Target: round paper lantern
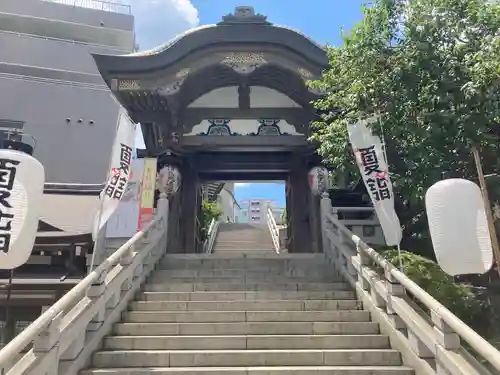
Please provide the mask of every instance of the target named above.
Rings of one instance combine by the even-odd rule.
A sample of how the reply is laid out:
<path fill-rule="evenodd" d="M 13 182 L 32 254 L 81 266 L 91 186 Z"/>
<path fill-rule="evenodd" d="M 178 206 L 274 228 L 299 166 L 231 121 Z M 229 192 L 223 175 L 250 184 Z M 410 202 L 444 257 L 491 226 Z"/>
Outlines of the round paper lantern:
<path fill-rule="evenodd" d="M 160 192 L 167 195 L 167 196 L 171 196 L 178 192 L 181 184 L 181 175 L 177 167 L 170 165 L 166 165 L 160 170 L 159 175 L 158 188 Z"/>
<path fill-rule="evenodd" d="M 313 193 L 318 195 L 323 193 L 327 191 L 330 186 L 329 181 L 329 177 L 328 170 L 323 167 L 315 167 L 311 169 L 308 175 L 309 181 L 310 186 Z"/>
<path fill-rule="evenodd" d="M 431 186 L 426 193 L 425 202 L 431 237 L 437 261 L 441 268 L 450 275 L 475 274 L 481 274 L 487 272 L 492 266 L 493 256 L 491 240 L 481 190 L 475 183 L 464 179 L 446 179 Z"/>
<path fill-rule="evenodd" d="M 0 149 L 0 269 L 14 269 L 26 263 L 31 255 L 38 228 L 39 215 L 45 180 L 44 168 L 40 162 L 28 154 L 14 150 Z"/>

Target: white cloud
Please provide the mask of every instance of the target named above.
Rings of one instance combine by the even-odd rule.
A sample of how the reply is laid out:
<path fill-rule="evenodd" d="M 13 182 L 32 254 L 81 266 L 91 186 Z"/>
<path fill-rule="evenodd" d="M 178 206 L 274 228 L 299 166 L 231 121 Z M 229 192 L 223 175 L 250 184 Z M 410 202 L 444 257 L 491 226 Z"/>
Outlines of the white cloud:
<path fill-rule="evenodd" d="M 199 23 L 198 11 L 189 0 L 127 0 L 122 2 L 132 6 L 132 12 L 135 18 L 135 29 L 137 41 L 141 50 L 151 49 L 167 42 L 177 35 L 197 26 Z M 140 148 L 144 148 L 144 142 L 140 125 L 136 130 L 136 147 Z"/>
<path fill-rule="evenodd" d="M 234 184 L 236 188 L 248 187 L 250 184 L 251 183 L 242 182 L 238 182 Z"/>
<path fill-rule="evenodd" d="M 132 6 L 132 12 L 135 17 L 135 25 L 137 41 L 141 50 L 150 49 L 165 43 L 179 34 L 198 25 L 199 23 L 198 11 L 189 0 L 130 0 L 126 1 Z"/>

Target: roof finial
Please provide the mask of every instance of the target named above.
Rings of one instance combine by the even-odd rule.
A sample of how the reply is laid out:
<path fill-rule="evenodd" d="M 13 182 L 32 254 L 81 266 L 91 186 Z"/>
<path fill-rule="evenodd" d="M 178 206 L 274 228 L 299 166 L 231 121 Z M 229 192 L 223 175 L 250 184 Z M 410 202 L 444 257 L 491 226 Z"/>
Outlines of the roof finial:
<path fill-rule="evenodd" d="M 249 23 L 271 24 L 267 20 L 266 16 L 260 14 L 256 14 L 252 6 L 239 6 L 235 8 L 234 14 L 229 14 L 223 17 L 223 21 L 218 24 Z"/>

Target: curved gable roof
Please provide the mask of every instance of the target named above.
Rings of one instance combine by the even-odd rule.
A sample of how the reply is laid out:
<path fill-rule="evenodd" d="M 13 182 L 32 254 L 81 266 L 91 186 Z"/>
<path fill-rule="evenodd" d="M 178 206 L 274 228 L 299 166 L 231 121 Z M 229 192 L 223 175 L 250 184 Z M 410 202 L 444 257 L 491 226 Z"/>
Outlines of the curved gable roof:
<path fill-rule="evenodd" d="M 238 7 L 234 14 L 225 16 L 222 22 L 215 25 L 205 25 L 186 31 L 164 44 L 153 49 L 120 56 L 100 55 L 93 55 L 96 62 L 101 72 L 124 73 L 151 71 L 169 66 L 193 52 L 206 49 L 218 45 L 229 44 L 250 45 L 266 45 L 289 50 L 301 56 L 319 68 L 326 68 L 328 64 L 326 52 L 320 45 L 300 32 L 288 27 L 273 25 L 267 21 L 265 16 L 255 15 L 252 7 Z"/>

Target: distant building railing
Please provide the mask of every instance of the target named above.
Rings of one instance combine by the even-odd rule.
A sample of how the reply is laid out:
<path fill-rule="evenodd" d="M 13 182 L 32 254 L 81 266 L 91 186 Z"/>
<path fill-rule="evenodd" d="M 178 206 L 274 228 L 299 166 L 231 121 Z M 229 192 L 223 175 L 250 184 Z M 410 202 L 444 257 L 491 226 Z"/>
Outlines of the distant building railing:
<path fill-rule="evenodd" d="M 100 0 L 41 0 L 46 2 L 57 3 L 71 6 L 92 9 L 106 11 L 116 13 L 132 15 L 130 5 L 112 2 Z"/>

